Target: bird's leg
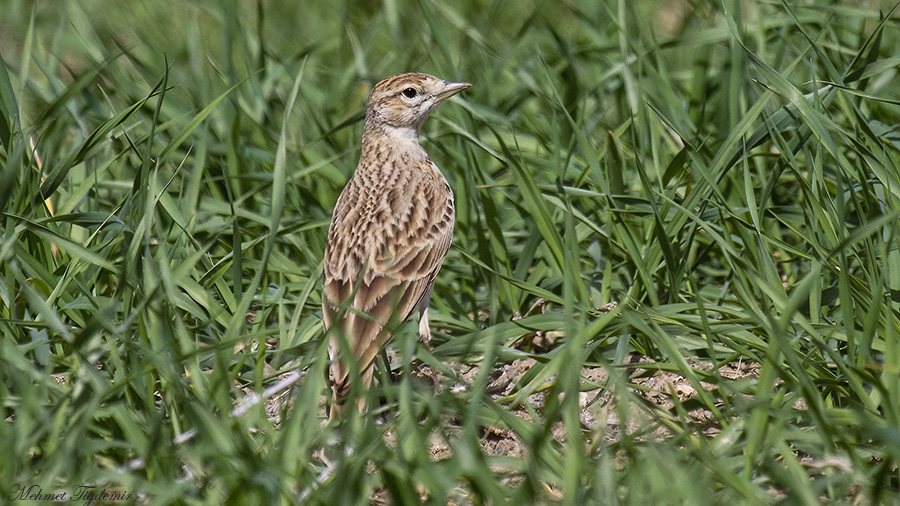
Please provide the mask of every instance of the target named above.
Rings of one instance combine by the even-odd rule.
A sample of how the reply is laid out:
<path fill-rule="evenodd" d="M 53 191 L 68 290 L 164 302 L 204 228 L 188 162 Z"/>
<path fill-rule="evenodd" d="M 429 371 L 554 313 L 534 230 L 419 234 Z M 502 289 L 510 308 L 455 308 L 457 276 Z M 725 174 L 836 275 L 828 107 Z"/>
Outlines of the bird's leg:
<path fill-rule="evenodd" d="M 419 339 L 427 350 L 430 351 L 430 347 L 431 335 L 429 323 L 428 312 L 428 308 L 427 306 L 420 312 L 419 327 L 418 331 L 419 335 Z"/>
<path fill-rule="evenodd" d="M 419 340 L 430 354 L 430 347 L 431 335 L 428 314 L 428 305 L 420 312 L 419 329 Z M 430 377 L 433 385 L 438 388 L 440 387 L 440 375 L 434 369 L 422 362 L 419 367 L 420 371 L 422 371 Z"/>

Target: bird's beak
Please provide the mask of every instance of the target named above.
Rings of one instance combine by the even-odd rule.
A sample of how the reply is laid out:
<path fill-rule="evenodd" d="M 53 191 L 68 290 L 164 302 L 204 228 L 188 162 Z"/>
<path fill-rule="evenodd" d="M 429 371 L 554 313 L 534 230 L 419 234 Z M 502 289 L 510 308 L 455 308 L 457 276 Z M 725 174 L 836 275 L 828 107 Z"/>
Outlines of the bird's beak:
<path fill-rule="evenodd" d="M 472 86 L 471 84 L 462 82 L 448 82 L 444 81 L 444 87 L 437 95 L 437 102 L 440 102 Z"/>

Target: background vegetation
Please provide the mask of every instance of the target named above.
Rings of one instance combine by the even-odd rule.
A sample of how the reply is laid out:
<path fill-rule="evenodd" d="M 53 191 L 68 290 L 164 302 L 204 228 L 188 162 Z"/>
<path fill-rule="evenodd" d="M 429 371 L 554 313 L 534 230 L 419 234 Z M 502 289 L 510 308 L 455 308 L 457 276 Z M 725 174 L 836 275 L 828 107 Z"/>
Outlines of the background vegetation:
<path fill-rule="evenodd" d="M 0 25 L 0 395 L 2 403 L 0 489 L 31 483 L 53 493 L 84 485 L 135 493 L 140 504 L 358 504 L 387 499 L 399 504 L 637 504 L 898 503 L 900 446 L 900 111 L 898 14 L 895 3 L 820 1 L 562 2 L 397 0 L 354 2 L 223 1 L 139 2 L 5 0 Z M 331 208 L 357 162 L 364 100 L 374 81 L 410 69 L 475 84 L 426 123 L 422 142 L 455 188 L 458 206 L 456 238 L 434 292 L 432 324 L 437 333 L 430 353 L 415 344 L 413 327 L 395 345 L 397 377 L 371 392 L 384 406 L 336 431 L 322 426 L 326 367 L 319 308 L 321 260 Z M 667 406 L 647 400 L 647 377 L 674 372 L 697 391 L 688 398 L 666 390 Z M 504 398 L 487 391 L 502 366 L 526 357 L 535 361 Z M 234 412 L 235 404 L 282 381 L 292 370 L 304 374 L 291 392 Z M 494 429 L 514 434 L 521 451 L 495 454 L 483 450 Z M 336 471 L 326 478 L 315 450 L 346 445 L 354 452 L 332 454 Z M 415 380 L 420 361 L 443 375 L 439 389 Z M 453 450 L 438 460 L 428 454 L 437 440 Z M 721 368 L 749 366 L 750 373 L 728 378 Z M 542 298 L 548 303 L 525 318 L 514 320 Z M 603 371 L 602 382 L 583 378 L 584 371 Z M 457 373 L 477 365 L 467 380 Z"/>

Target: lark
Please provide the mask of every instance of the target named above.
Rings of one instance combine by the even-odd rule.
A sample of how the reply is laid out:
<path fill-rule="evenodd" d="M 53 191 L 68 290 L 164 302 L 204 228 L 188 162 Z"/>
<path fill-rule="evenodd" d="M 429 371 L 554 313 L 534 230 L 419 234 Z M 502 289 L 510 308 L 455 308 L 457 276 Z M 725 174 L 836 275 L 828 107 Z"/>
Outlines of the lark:
<path fill-rule="evenodd" d="M 418 134 L 425 120 L 438 103 L 471 86 L 467 83 L 445 81 L 424 73 L 406 73 L 387 78 L 375 85 L 368 100 L 360 160 L 354 174 L 338 197 L 329 229 L 324 259 L 323 313 L 325 329 L 329 336 L 330 378 L 332 393 L 330 420 L 338 420 L 352 382 L 361 381 L 366 390 L 372 383 L 374 357 L 391 341 L 394 331 L 416 311 L 420 313 L 419 338 L 427 346 L 431 338 L 428 316 L 428 307 L 435 279 L 451 243 L 455 218 L 453 193 L 444 176 L 418 142 Z M 357 408 L 365 410 L 365 400 L 360 397 Z"/>

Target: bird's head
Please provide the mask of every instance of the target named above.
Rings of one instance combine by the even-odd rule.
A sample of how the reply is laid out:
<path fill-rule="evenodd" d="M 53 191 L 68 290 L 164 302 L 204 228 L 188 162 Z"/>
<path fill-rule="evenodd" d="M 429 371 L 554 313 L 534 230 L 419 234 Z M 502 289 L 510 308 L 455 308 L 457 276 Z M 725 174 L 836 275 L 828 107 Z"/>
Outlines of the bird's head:
<path fill-rule="evenodd" d="M 430 113 L 438 103 L 471 86 L 469 83 L 445 81 L 424 73 L 406 73 L 390 77 L 376 84 L 371 93 L 367 105 L 367 124 L 377 125 L 394 129 L 411 129 L 417 133 Z"/>

